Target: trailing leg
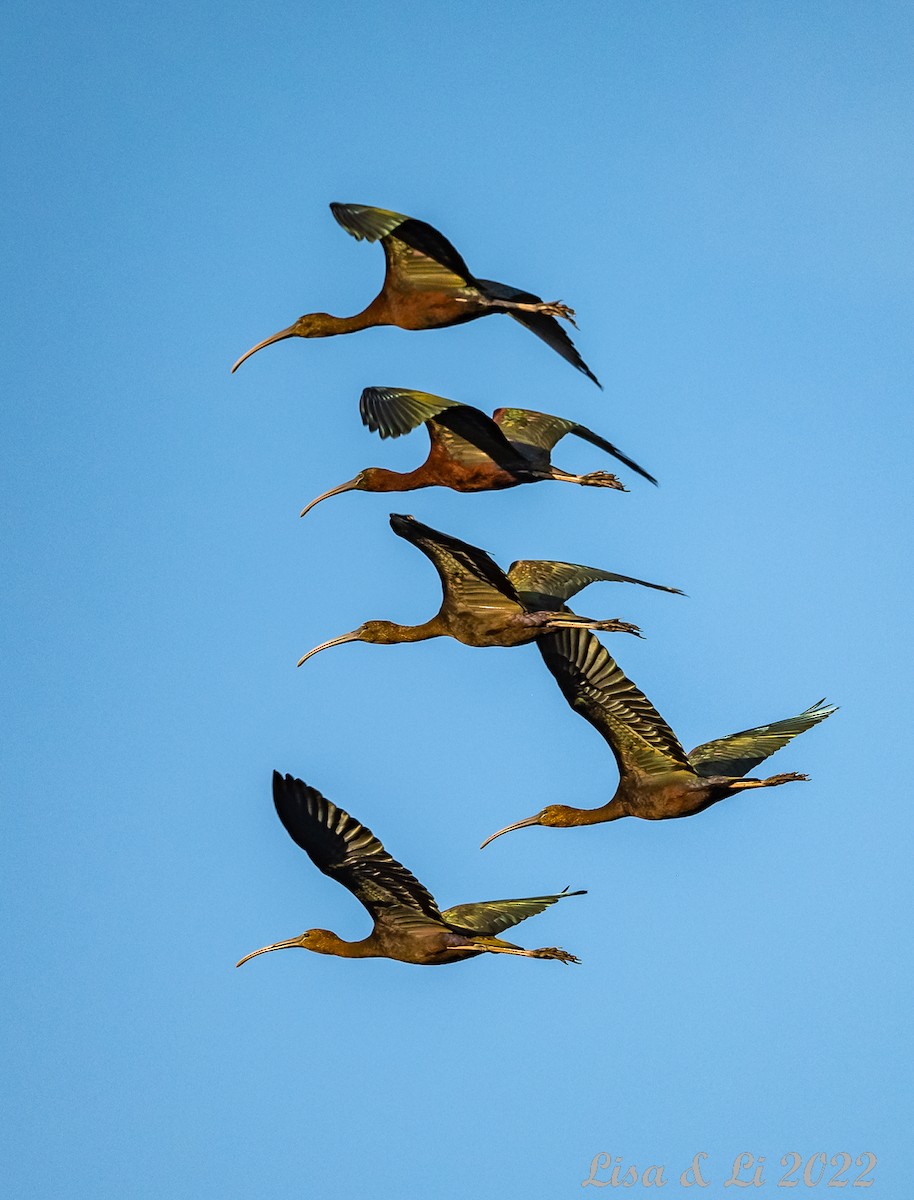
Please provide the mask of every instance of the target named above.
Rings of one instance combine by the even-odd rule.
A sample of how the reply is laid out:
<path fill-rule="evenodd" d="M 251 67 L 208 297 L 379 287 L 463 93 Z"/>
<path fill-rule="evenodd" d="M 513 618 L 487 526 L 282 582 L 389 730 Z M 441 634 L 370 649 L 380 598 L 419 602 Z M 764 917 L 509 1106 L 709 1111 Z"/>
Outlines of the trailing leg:
<path fill-rule="evenodd" d="M 742 779 L 731 782 L 730 786 L 733 791 L 754 788 L 779 786 L 786 783 L 798 781 L 808 781 L 809 775 L 797 773 L 782 773 L 762 780 L 754 779 Z"/>
<path fill-rule="evenodd" d="M 481 304 L 487 307 L 492 307 L 502 311 L 508 311 L 512 310 L 537 313 L 566 320 L 577 328 L 574 318 L 575 311 L 568 306 L 561 302 L 525 302 L 476 296 L 471 297 L 455 297 L 459 302 Z"/>
<path fill-rule="evenodd" d="M 581 475 L 571 474 L 553 466 L 552 471 L 552 478 L 560 481 L 578 484 L 584 486 L 606 487 L 622 491 L 627 490 L 613 473 L 602 471 L 596 471 Z"/>
<path fill-rule="evenodd" d="M 487 940 L 470 945 L 467 949 L 496 953 L 503 953 L 534 958 L 559 960 L 564 963 L 580 963 L 579 959 L 564 950 L 554 947 L 529 950 L 502 943 L 495 939 Z"/>
<path fill-rule="evenodd" d="M 642 636 L 638 626 L 620 619 L 596 620 L 580 616 L 569 611 L 561 612 L 552 612 L 540 611 L 525 614 L 523 619 L 525 624 L 542 627 L 545 631 L 554 632 L 564 628 L 577 628 L 607 632 L 624 632 L 640 637 Z"/>

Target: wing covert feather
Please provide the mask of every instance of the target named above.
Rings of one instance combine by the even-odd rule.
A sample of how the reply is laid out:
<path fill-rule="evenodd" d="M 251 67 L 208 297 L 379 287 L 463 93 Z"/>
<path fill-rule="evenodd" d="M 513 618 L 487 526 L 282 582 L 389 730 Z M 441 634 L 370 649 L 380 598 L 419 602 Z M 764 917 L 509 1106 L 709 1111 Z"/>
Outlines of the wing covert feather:
<path fill-rule="evenodd" d="M 518 408 L 503 407 L 496 410 L 493 417 L 511 442 L 530 448 L 531 453 L 549 454 L 561 438 L 570 433 L 601 449 L 655 485 L 657 480 L 633 460 L 604 438 L 578 423 L 552 415 Z"/>
<path fill-rule="evenodd" d="M 824 698 L 797 716 L 743 731 L 700 745 L 690 752 L 689 758 L 698 774 L 704 777 L 718 776 L 742 777 L 798 735 L 822 721 L 836 711 L 836 706 L 826 705 Z"/>
<path fill-rule="evenodd" d="M 406 218 L 392 233 L 392 237 L 401 242 L 416 254 L 435 262 L 452 277 L 456 285 L 473 284 L 473 277 L 465 261 L 450 241 L 429 223 L 413 218 Z"/>
<path fill-rule="evenodd" d="M 454 929 L 489 936 L 495 936 L 528 918 L 538 914 L 556 902 L 567 897 L 587 894 L 584 890 L 571 892 L 566 888 L 561 893 L 537 897 L 481 902 L 457 905 L 442 912 L 441 917 Z"/>
<path fill-rule="evenodd" d="M 540 478 L 530 472 L 533 464 L 510 443 L 489 416 L 470 406 L 458 406 L 444 411 L 427 423 L 431 442 L 439 442 L 452 460 L 468 468 L 493 463 L 506 471 L 524 479 Z"/>
<path fill-rule="evenodd" d="M 574 427 L 574 422 L 551 415 L 514 407 L 499 407 L 492 417 L 510 440 L 536 451 L 547 452 L 551 451 L 560 439 Z"/>
<path fill-rule="evenodd" d="M 583 565 L 547 560 L 518 560 L 511 565 L 506 574 L 528 607 L 550 609 L 560 606 L 590 583 L 601 581 L 620 582 L 634 584 L 681 595 L 681 590 Z"/>

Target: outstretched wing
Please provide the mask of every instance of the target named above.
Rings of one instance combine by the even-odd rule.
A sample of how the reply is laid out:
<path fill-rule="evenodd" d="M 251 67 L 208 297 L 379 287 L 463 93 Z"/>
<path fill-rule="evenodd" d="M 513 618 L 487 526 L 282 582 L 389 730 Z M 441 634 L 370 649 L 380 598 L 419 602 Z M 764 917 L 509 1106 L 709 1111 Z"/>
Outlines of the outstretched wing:
<path fill-rule="evenodd" d="M 656 479 L 612 444 L 587 428 L 572 421 L 551 415 L 518 408 L 502 407 L 495 411 L 493 418 L 510 441 L 535 458 L 547 456 L 561 438 L 570 433 L 603 450 L 652 483 L 657 484 Z"/>
<path fill-rule="evenodd" d="M 372 832 L 305 783 L 291 775 L 283 776 L 273 771 L 273 796 L 277 814 L 291 837 L 309 856 L 318 869 L 350 890 L 374 918 L 422 919 L 441 925 L 442 919 L 435 900 L 423 885 L 405 868 L 390 856 Z"/>
<path fill-rule="evenodd" d="M 444 599 L 442 611 L 498 609 L 507 612 L 521 613 L 525 611 L 523 603 L 506 575 L 483 550 L 427 526 L 410 516 L 391 514 L 390 525 L 394 532 L 420 549 L 433 562 L 441 581 Z"/>
<path fill-rule="evenodd" d="M 455 930 L 489 936 L 494 936 L 530 917 L 536 915 L 558 901 L 567 897 L 586 894 L 585 890 L 569 892 L 567 888 L 558 894 L 527 898 L 482 902 L 458 905 L 444 911 L 440 916 Z"/>
<path fill-rule="evenodd" d="M 694 775 L 694 770 L 674 733 L 639 689 L 627 678 L 596 637 L 587 630 L 570 628 L 537 639 L 537 645 L 548 668 L 554 676 L 570 706 L 594 726 L 607 742 L 615 757 L 621 776 L 632 775 L 647 776 L 681 771 Z"/>
<path fill-rule="evenodd" d="M 363 390 L 360 400 L 360 412 L 363 423 L 373 432 L 378 432 L 382 439 L 399 437 L 437 416 L 445 409 L 459 407 L 459 402 L 424 392 L 405 389 L 381 387 L 368 387 Z"/>
<path fill-rule="evenodd" d="M 507 470 L 520 472 L 529 467 L 529 462 L 508 440 L 492 419 L 478 409 L 431 394 L 413 390 L 375 387 L 365 389 L 360 400 L 360 410 L 364 424 L 383 438 L 396 437 L 409 432 L 421 423 L 426 423 L 432 443 L 439 442 L 449 458 L 469 466 L 493 461 Z"/>
<path fill-rule="evenodd" d="M 507 573 L 508 577 L 527 606 L 532 609 L 551 610 L 559 608 L 570 598 L 590 583 L 600 581 L 625 582 L 682 595 L 679 589 L 669 587 L 582 565 L 546 560 L 519 560 L 512 564 Z"/>
<path fill-rule="evenodd" d="M 583 373 L 602 389 L 602 385 L 578 353 L 571 339 L 556 319 L 543 313 L 506 310 L 508 314 L 544 341 L 574 367 Z M 475 284 L 482 293 L 491 299 L 530 303 L 541 303 L 541 297 L 492 280 L 475 279 Z"/>
<path fill-rule="evenodd" d="M 447 239 L 427 223 L 387 210 L 365 206 L 331 203 L 330 208 L 337 222 L 358 240 L 381 241 L 386 256 L 388 284 L 400 290 L 432 290 L 462 288 L 473 284 L 473 278 L 462 257 Z"/>
<path fill-rule="evenodd" d="M 688 755 L 698 774 L 704 777 L 719 776 L 742 777 L 798 735 L 825 719 L 837 710 L 836 706 L 826 705 L 824 698 L 797 716 L 737 733 L 700 745 Z"/>

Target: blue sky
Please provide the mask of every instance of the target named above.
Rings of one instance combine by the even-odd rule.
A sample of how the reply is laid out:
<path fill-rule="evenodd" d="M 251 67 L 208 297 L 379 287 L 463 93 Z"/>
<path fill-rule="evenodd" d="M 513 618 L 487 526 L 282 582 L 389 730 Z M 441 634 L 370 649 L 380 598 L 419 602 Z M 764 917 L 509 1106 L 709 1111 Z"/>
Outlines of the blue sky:
<path fill-rule="evenodd" d="M 765 1156 L 767 1192 L 777 1189 L 782 1154 L 877 1154 L 874 1195 L 901 1195 L 911 1165 L 901 1100 L 910 1045 L 910 800 L 900 782 L 910 725 L 912 183 L 912 11 L 903 4 L 673 4 L 256 6 L 11 5 L 4 11 L 5 309 L 4 867 L 6 1184 L 12 1197 L 240 1197 L 505 1195 L 541 1200 L 577 1195 L 597 1153 L 666 1167 L 667 1197 L 702 1150 L 716 1196 L 740 1152 Z M 797 712 L 826 694 L 842 711 L 771 760 L 773 771 L 808 771 L 812 782 L 732 800 L 688 821 L 520 832 L 477 852 L 484 835 L 553 801 L 601 804 L 616 785 L 611 755 L 594 731 L 569 711 L 534 649 L 475 651 L 446 640 L 405 647 L 344 646 L 294 670 L 304 650 L 371 617 L 424 621 L 439 604 L 433 568 L 387 528 L 389 511 L 405 512 L 488 549 L 500 563 L 532 556 L 584 562 L 682 587 L 689 599 L 595 585 L 579 610 L 637 621 L 647 640 L 612 638 L 610 649 L 687 745 Z M 369 921 L 354 899 L 315 870 L 278 824 L 269 798 L 272 769 L 296 773 L 367 824 L 444 904 L 583 886 L 589 892 L 520 927 L 524 945 L 560 944 L 582 957 L 580 968 L 493 956 L 439 971 L 286 952 L 233 969 L 242 953 L 313 925 L 364 937 Z M 341 495 L 298 522 L 301 505 L 369 464 L 409 470 L 425 457 L 425 432 L 383 444 L 358 422 L 364 385 L 411 386 L 491 408 L 511 403 L 575 418 L 607 436 L 660 478 L 659 490 L 624 472 L 630 494 L 545 484 L 492 495 Z M 606 386 L 601 392 L 513 322 L 498 318 L 420 335 L 392 329 L 271 347 L 228 375 L 238 354 L 306 311 L 358 312 L 383 278 L 382 251 L 346 237 L 327 210 L 329 200 L 381 205 L 436 224 L 480 274 L 568 301 L 578 312 L 577 346 Z M 610 466 L 585 444 L 562 444 L 555 461 L 573 471 Z"/>

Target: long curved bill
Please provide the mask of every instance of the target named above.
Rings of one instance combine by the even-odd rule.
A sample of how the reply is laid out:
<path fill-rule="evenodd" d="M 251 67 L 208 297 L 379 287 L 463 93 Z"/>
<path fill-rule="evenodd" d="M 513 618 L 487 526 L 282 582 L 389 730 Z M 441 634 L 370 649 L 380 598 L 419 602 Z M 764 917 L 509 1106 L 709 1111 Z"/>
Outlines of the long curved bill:
<path fill-rule="evenodd" d="M 360 639 L 359 631 L 355 631 L 323 643 L 314 648 L 303 656 L 296 665 L 299 667 L 313 655 L 325 649 L 351 641 Z"/>
<path fill-rule="evenodd" d="M 267 346 L 276 342 L 295 336 L 294 331 L 294 326 L 285 329 L 273 335 L 262 341 L 250 349 L 237 360 L 231 369 L 233 374 L 244 361 L 258 351 Z"/>
<path fill-rule="evenodd" d="M 483 849 L 491 842 L 502 835 L 520 828 L 532 826 L 539 824 L 539 816 L 535 815 L 505 827 L 491 835 L 481 844 L 480 849 Z"/>
<path fill-rule="evenodd" d="M 312 508 L 325 499 L 348 490 L 353 490 L 357 488 L 358 480 L 356 477 L 355 479 L 331 489 L 320 495 L 304 507 L 300 513 L 300 517 L 304 517 Z"/>
<path fill-rule="evenodd" d="M 265 946 L 246 955 L 236 964 L 236 968 L 241 966 L 252 958 L 267 952 L 286 948 L 301 947 L 302 943 L 301 935 L 298 937 L 289 939 Z"/>

